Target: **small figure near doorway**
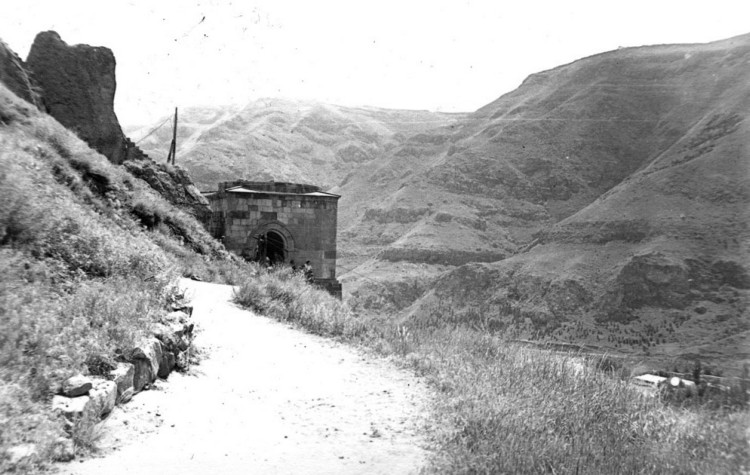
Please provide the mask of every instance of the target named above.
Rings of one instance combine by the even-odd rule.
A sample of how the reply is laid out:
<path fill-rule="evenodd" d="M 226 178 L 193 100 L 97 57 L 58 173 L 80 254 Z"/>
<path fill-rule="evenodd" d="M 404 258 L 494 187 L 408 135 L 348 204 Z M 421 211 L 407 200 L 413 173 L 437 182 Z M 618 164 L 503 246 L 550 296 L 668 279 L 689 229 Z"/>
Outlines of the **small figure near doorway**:
<path fill-rule="evenodd" d="M 309 260 L 308 259 L 303 267 L 303 271 L 305 278 L 309 284 L 314 282 L 314 274 L 313 269 Z"/>

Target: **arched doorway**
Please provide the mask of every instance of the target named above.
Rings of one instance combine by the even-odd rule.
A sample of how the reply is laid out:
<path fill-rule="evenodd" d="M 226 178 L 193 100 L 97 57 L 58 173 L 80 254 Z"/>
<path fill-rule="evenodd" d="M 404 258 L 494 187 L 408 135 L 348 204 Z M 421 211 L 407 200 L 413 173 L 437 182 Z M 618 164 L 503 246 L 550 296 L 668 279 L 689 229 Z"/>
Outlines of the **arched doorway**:
<path fill-rule="evenodd" d="M 271 264 L 281 263 L 285 262 L 286 252 L 284 239 L 282 235 L 275 231 L 270 231 L 265 234 L 266 255 L 270 260 Z"/>
<path fill-rule="evenodd" d="M 272 263 L 279 263 L 286 262 L 287 259 L 295 255 L 295 245 L 294 238 L 282 222 L 271 222 L 263 224 L 248 234 L 247 243 L 245 247 L 247 255 L 252 259 L 259 262 L 265 262 L 267 256 Z"/>

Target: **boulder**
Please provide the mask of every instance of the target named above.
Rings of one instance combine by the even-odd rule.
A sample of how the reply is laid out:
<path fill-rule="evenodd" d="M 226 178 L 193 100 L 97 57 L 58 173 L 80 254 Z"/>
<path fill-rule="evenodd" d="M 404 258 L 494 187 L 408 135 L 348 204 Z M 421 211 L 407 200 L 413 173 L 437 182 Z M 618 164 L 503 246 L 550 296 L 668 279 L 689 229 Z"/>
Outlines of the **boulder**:
<path fill-rule="evenodd" d="M 71 398 L 87 394 L 92 387 L 92 380 L 89 378 L 79 374 L 65 380 L 62 384 L 62 393 L 63 395 Z"/>
<path fill-rule="evenodd" d="M 154 335 L 163 345 L 165 350 L 169 352 L 175 353 L 179 352 L 178 347 L 180 337 L 177 333 L 182 331 L 181 325 L 176 328 L 163 324 L 158 324 L 154 331 Z"/>
<path fill-rule="evenodd" d="M 93 389 L 88 393 L 91 400 L 92 408 L 97 411 L 98 415 L 101 416 L 108 414 L 114 409 L 118 395 L 118 388 L 115 382 L 103 379 L 95 379 Z"/>
<path fill-rule="evenodd" d="M 132 360 L 134 367 L 134 381 L 133 386 L 134 392 L 139 392 L 143 390 L 156 379 L 156 373 L 154 373 L 153 368 L 148 360 L 138 359 L 140 360 Z"/>
<path fill-rule="evenodd" d="M 157 374 L 158 378 L 166 378 L 174 367 L 174 355 L 162 342 L 157 339 L 158 343 L 158 347 L 156 349 L 156 355 L 158 363 Z"/>
<path fill-rule="evenodd" d="M 81 396 L 72 398 L 64 396 L 54 395 L 52 401 L 52 410 L 61 414 L 69 420 L 74 420 L 80 418 L 89 413 L 93 410 L 91 403 L 90 405 L 91 398 L 88 396 Z"/>
<path fill-rule="evenodd" d="M 159 369 L 159 362 L 162 356 L 162 350 L 161 343 L 155 338 L 150 338 L 145 340 L 130 351 L 127 358 L 129 362 L 134 365 L 134 379 L 133 384 L 135 392 L 139 392 L 145 387 L 156 379 Z"/>
<path fill-rule="evenodd" d="M 166 350 L 162 352 L 163 356 L 160 362 L 159 370 L 158 374 L 157 374 L 159 378 L 167 378 L 172 371 L 175 367 L 176 363 L 176 358 L 175 353 Z"/>
<path fill-rule="evenodd" d="M 134 364 L 119 362 L 114 370 L 110 371 L 109 375 L 109 379 L 115 383 L 117 387 L 117 397 L 121 397 L 123 393 L 129 389 L 132 389 L 134 384 Z"/>

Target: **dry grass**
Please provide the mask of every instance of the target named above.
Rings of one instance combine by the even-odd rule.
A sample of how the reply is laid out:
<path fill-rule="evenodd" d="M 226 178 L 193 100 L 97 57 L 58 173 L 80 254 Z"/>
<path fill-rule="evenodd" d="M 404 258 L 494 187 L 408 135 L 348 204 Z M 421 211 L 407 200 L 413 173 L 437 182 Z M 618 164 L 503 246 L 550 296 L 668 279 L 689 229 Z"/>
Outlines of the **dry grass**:
<path fill-rule="evenodd" d="M 745 431 L 750 425 L 750 416 L 746 405 L 720 406 L 700 402 L 677 405 L 657 397 L 648 397 L 627 383 L 626 370 L 613 368 L 607 359 L 528 348 L 439 317 L 399 323 L 380 318 L 358 316 L 336 300 L 283 270 L 247 279 L 236 292 L 235 301 L 258 312 L 296 323 L 313 332 L 368 346 L 382 354 L 392 355 L 430 380 L 437 393 L 434 421 L 435 451 L 426 471 L 430 473 L 742 473 L 750 468 L 750 452 Z"/>
<path fill-rule="evenodd" d="M 220 244 L 213 240 L 196 220 L 172 206 L 145 184 L 94 151 L 58 123 L 16 98 L 0 84 L 0 305 L 0 473 L 13 469 L 23 472 L 44 469 L 53 457 L 55 439 L 63 435 L 63 422 L 49 410 L 49 400 L 62 380 L 76 373 L 100 374 L 137 341 L 165 311 L 175 280 L 180 274 L 200 272 L 206 280 L 235 281 L 244 270 L 240 264 L 221 260 L 227 255 Z M 83 420 L 69 430 L 79 452 L 91 451 L 97 441 L 97 420 Z M 35 446 L 35 454 L 15 467 L 10 464 L 7 450 L 26 444 Z M 144 216 L 151 214 L 159 219 L 152 227 L 144 223 Z"/>

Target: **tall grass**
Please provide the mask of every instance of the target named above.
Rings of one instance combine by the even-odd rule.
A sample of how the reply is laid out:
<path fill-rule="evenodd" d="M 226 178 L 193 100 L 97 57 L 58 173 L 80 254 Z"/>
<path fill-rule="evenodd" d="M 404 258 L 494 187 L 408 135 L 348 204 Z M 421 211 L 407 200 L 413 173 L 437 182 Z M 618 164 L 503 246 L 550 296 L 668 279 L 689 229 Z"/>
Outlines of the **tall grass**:
<path fill-rule="evenodd" d="M 526 347 L 444 319 L 439 315 L 418 321 L 393 322 L 383 318 L 358 316 L 329 295 L 314 289 L 285 269 L 248 278 L 236 292 L 235 300 L 242 305 L 278 319 L 295 322 L 310 331 L 364 345 L 386 355 L 392 355 L 429 379 L 437 394 L 433 415 L 435 451 L 425 471 L 432 473 L 742 473 L 750 468 L 750 451 L 745 431 L 750 424 L 747 406 L 715 407 L 709 404 L 675 405 L 656 397 L 648 397 L 628 383 L 624 370 L 613 369 L 605 359 L 559 353 Z"/>
<path fill-rule="evenodd" d="M 239 263 L 228 260 L 222 245 L 212 239 L 195 219 L 170 204 L 145 184 L 100 155 L 51 118 L 19 100 L 0 83 L 0 269 L 0 473 L 13 469 L 22 472 L 43 469 L 54 456 L 56 439 L 64 434 L 62 421 L 49 410 L 49 400 L 64 379 L 76 373 L 102 374 L 142 337 L 166 310 L 174 282 L 182 274 L 199 274 L 207 280 L 233 281 L 246 271 Z M 91 450 L 96 443 L 96 420 L 89 420 L 67 427 L 79 451 Z M 37 450 L 18 467 L 10 464 L 7 450 L 32 443 Z"/>

